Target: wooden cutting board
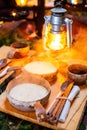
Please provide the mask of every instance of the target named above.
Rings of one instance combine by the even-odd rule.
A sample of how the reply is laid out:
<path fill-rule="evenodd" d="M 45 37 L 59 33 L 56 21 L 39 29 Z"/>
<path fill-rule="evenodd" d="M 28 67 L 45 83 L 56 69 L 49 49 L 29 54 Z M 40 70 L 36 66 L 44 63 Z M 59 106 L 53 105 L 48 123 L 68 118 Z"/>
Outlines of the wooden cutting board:
<path fill-rule="evenodd" d="M 56 129 L 59 130 L 57 129 L 71 130 L 69 129 L 73 130 L 77 130 L 75 129 L 79 126 L 77 125 L 81 118 L 86 102 L 87 96 L 87 87 L 84 86 L 83 85 L 79 94 L 76 98 L 72 104 L 71 109 L 70 107 L 70 111 L 66 120 L 65 123 L 60 123 L 60 122 L 55 126 L 50 124 L 46 122 L 38 122 L 38 120 L 36 118 L 35 112 L 26 112 L 20 111 L 16 109 L 12 106 L 11 106 L 6 97 L 6 92 L 3 92 L 0 97 L 0 111 L 7 113 L 16 117 L 20 118 L 24 120 L 29 121 L 33 123 L 38 124 L 52 129 Z M 46 106 L 44 106 L 46 110 L 47 108 L 48 110 L 48 108 L 52 102 L 53 100 L 56 96 L 59 91 L 59 87 L 58 87 L 59 85 L 57 80 L 56 83 L 52 86 L 51 87 L 51 95 L 48 102 Z"/>
<path fill-rule="evenodd" d="M 63 123 L 57 122 L 59 123 L 55 126 L 50 124 L 46 122 L 38 122 L 38 120 L 36 118 L 35 112 L 26 112 L 20 111 L 16 109 L 12 106 L 11 106 L 6 97 L 6 92 L 3 92 L 0 96 L 0 111 L 11 115 L 22 119 L 28 121 L 29 121 L 33 123 L 47 127 L 53 129 L 61 129 L 66 130 L 64 129 L 71 130 L 69 129 L 76 130 L 76 128 L 77 128 L 82 115 L 83 111 L 84 110 L 87 98 L 87 88 L 86 86 L 82 86 L 82 88 L 80 85 L 81 89 L 80 94 L 76 98 L 73 103 L 71 107 L 70 111 L 66 120 L 65 123 Z M 50 105 L 56 97 L 59 91 L 60 91 L 60 87 L 61 81 L 62 83 L 64 79 L 65 80 L 62 74 L 59 72 L 57 77 L 58 77 L 57 81 L 51 86 L 51 94 L 48 102 L 46 106 L 44 106 L 46 110 L 48 109 Z M 19 64 L 20 62 L 19 60 L 18 64 L 21 65 Z M 74 122 L 74 126 L 73 124 Z"/>
<path fill-rule="evenodd" d="M 42 40 L 40 41 L 38 41 L 38 46 L 37 44 L 35 49 L 36 49 L 38 53 L 37 56 L 33 57 L 30 60 L 30 57 L 27 57 L 23 59 L 13 59 L 11 64 L 9 64 L 13 66 L 16 65 L 22 66 L 24 65 L 32 60 L 43 60 L 51 62 L 57 66 L 59 70 L 58 73 L 58 78 L 56 82 L 51 86 L 51 91 L 52 91 L 48 102 L 46 106 L 44 106 L 46 110 L 47 109 L 48 109 L 50 105 L 60 90 L 60 86 L 62 79 L 65 80 L 64 78 L 65 78 L 67 74 L 66 71 L 66 66 L 73 63 L 79 63 L 87 65 L 87 28 L 85 27 L 79 27 L 79 34 L 80 38 L 77 38 L 75 42 L 73 44 L 72 48 L 68 49 L 64 49 L 64 51 L 60 51 L 57 53 L 52 53 L 45 51 L 43 52 L 42 48 L 40 47 L 42 44 Z M 34 112 L 23 112 L 16 109 L 10 105 L 6 97 L 6 93 L 5 92 L 0 95 L 0 111 L 4 112 L 19 118 L 35 123 L 52 129 L 72 130 L 76 130 L 77 129 L 83 114 L 84 108 L 85 110 L 85 106 L 87 99 L 87 85 L 83 86 L 80 86 L 81 90 L 79 94 L 76 98 L 72 104 L 71 108 L 70 109 L 68 116 L 65 122 L 66 123 L 59 123 L 55 126 L 50 124 L 46 122 L 38 122 L 37 120 Z M 5 46 L 1 48 L 0 49 L 0 56 L 1 58 L 6 56 L 6 54 L 9 49 L 10 48 Z M 48 55 L 51 54 L 51 57 Z M 6 52 L 4 51 L 5 49 L 6 51 Z"/>

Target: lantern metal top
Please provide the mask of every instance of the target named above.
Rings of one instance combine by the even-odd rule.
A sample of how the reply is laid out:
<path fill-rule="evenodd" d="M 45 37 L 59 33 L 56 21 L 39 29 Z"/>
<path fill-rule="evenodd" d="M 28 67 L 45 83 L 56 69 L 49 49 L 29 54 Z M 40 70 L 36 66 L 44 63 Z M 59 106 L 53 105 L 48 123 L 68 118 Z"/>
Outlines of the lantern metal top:
<path fill-rule="evenodd" d="M 56 8 L 51 9 L 52 14 L 53 13 L 56 13 L 63 14 L 67 12 L 67 10 L 63 8 L 59 7 L 57 8 Z"/>

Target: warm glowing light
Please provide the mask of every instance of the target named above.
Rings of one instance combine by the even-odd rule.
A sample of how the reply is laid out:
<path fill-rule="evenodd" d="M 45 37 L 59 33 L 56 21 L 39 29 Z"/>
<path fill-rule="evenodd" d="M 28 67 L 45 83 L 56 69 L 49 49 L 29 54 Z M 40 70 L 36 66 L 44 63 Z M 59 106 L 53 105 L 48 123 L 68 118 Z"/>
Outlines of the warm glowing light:
<path fill-rule="evenodd" d="M 50 32 L 51 26 L 51 24 L 45 28 L 44 35 L 44 40 L 43 38 L 44 42 L 44 48 L 48 50 L 48 49 L 53 50 L 58 50 L 63 49 L 66 45 L 67 47 L 67 40 L 66 35 L 66 31 L 63 31 L 63 30 L 60 32 L 56 34 L 54 34 Z"/>
<path fill-rule="evenodd" d="M 4 22 L 2 21 L 0 21 L 0 29 L 2 27 Z"/>
<path fill-rule="evenodd" d="M 27 0 L 16 0 L 16 4 L 19 6 L 26 6 L 26 4 Z"/>
<path fill-rule="evenodd" d="M 87 7 L 87 4 L 84 6 Z"/>
<path fill-rule="evenodd" d="M 5 22 L 2 21 L 0 21 L 0 25 L 1 25 Z"/>
<path fill-rule="evenodd" d="M 71 0 L 73 4 L 78 4 L 78 0 Z"/>
<path fill-rule="evenodd" d="M 49 49 L 55 50 L 59 50 L 64 48 L 66 45 L 66 33 L 65 32 L 61 32 L 57 34 L 55 34 L 49 33 L 48 35 L 48 39 L 46 45 Z"/>
<path fill-rule="evenodd" d="M 44 27 L 43 36 L 44 43 L 44 47 L 46 50 L 45 46 L 46 48 L 46 44 L 48 40 L 48 33 L 49 33 L 52 26 L 51 25 L 50 23 L 48 26 Z"/>
<path fill-rule="evenodd" d="M 15 17 L 17 14 L 14 10 L 13 12 L 12 10 L 11 15 Z"/>

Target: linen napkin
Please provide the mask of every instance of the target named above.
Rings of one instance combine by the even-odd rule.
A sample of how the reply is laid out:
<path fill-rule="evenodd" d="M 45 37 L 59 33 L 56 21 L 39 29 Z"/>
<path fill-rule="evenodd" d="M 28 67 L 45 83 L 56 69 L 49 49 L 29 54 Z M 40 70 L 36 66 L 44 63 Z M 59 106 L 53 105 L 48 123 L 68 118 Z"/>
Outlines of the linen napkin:
<path fill-rule="evenodd" d="M 67 116 L 69 112 L 70 108 L 72 102 L 76 96 L 80 91 L 80 90 L 79 86 L 75 85 L 74 85 L 69 95 L 67 100 L 61 113 L 59 119 L 60 122 L 65 122 Z"/>

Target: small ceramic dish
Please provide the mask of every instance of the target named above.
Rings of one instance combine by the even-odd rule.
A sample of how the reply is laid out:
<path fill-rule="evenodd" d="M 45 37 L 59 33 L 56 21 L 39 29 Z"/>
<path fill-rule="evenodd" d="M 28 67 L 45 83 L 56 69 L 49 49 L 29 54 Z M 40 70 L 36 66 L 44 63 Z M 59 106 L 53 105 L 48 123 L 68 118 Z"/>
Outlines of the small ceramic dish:
<path fill-rule="evenodd" d="M 87 77 L 87 66 L 86 65 L 78 64 L 72 64 L 68 66 L 68 75 L 69 79 L 70 79 L 76 83 L 74 84 L 82 85 L 86 83 Z"/>

